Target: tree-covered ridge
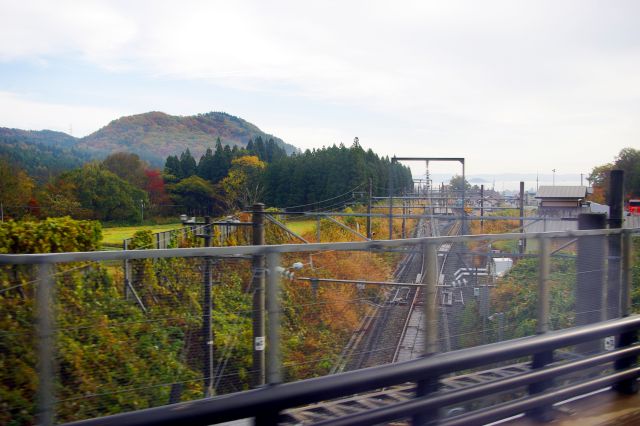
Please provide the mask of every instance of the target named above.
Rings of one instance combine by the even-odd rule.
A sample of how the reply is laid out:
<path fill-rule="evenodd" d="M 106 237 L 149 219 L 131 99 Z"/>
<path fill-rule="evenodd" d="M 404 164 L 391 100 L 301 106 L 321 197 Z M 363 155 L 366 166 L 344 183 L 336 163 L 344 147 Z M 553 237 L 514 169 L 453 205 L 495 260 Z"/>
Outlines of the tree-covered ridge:
<path fill-rule="evenodd" d="M 78 139 L 72 136 L 62 132 L 47 130 L 34 131 L 30 130 L 25 130 L 10 128 L 4 128 L 0 127 L 0 138 L 8 138 L 33 143 L 37 143 L 45 145 L 52 145 L 61 148 L 69 148 L 73 147 L 77 144 Z"/>
<path fill-rule="evenodd" d="M 63 133 L 47 131 L 31 132 L 12 129 L 0 129 L 0 156 L 13 165 L 22 169 L 39 182 L 44 182 L 51 177 L 59 174 L 64 171 L 79 167 L 92 159 L 92 155 L 87 151 L 75 147 L 76 139 Z"/>
<path fill-rule="evenodd" d="M 155 165 L 161 165 L 167 156 L 176 155 L 188 148 L 196 158 L 204 154 L 206 149 L 214 145 L 217 139 L 221 139 L 227 144 L 234 146 L 245 147 L 250 140 L 260 137 L 265 140 L 273 139 L 275 143 L 289 153 L 297 151 L 294 146 L 287 144 L 279 138 L 265 133 L 256 126 L 240 118 L 221 112 L 212 112 L 190 116 L 173 116 L 158 111 L 119 118 L 81 140 L 78 145 L 94 151 L 103 152 L 111 152 L 123 150 L 135 153 L 144 159 Z"/>

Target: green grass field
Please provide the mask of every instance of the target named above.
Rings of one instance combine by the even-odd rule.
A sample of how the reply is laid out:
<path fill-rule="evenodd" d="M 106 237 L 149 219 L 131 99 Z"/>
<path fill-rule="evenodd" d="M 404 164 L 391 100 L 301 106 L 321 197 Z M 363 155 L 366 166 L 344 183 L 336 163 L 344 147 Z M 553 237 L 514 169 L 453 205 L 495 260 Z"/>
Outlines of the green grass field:
<path fill-rule="evenodd" d="M 285 225 L 294 232 L 299 235 L 303 235 L 304 233 L 315 232 L 316 230 L 316 221 L 307 219 L 305 220 L 293 221 L 289 221 L 285 222 Z"/>
<path fill-rule="evenodd" d="M 114 246 L 121 246 L 124 239 L 132 237 L 135 232 L 139 230 L 149 230 L 154 233 L 183 227 L 181 223 L 175 223 L 173 224 L 154 225 L 142 226 L 133 226 L 121 227 L 103 228 L 102 232 L 103 236 L 103 245 Z"/>
<path fill-rule="evenodd" d="M 124 239 L 132 237 L 135 232 L 139 230 L 149 230 L 154 233 L 183 227 L 181 223 L 175 223 L 173 224 L 139 226 L 133 226 L 117 227 L 103 228 L 102 232 L 103 236 L 102 245 L 114 247 L 121 247 Z M 286 222 L 286 226 L 300 235 L 311 232 L 315 232 L 316 226 L 316 220 L 308 220 L 290 221 Z"/>

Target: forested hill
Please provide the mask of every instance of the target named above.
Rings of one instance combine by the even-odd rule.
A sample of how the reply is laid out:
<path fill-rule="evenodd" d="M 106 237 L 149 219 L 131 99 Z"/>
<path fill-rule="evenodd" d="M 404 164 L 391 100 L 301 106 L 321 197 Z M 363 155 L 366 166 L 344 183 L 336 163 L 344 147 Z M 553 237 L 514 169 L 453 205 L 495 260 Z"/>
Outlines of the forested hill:
<path fill-rule="evenodd" d="M 15 167 L 22 169 L 41 183 L 46 181 L 64 171 L 79 167 L 83 164 L 93 159 L 92 155 L 85 150 L 75 148 L 78 139 L 64 133 L 46 130 L 40 131 L 28 131 L 16 129 L 0 128 L 0 156 Z"/>
<path fill-rule="evenodd" d="M 0 138 L 3 140 L 10 140 L 32 143 L 55 146 L 58 148 L 70 148 L 76 145 L 78 139 L 65 133 L 56 131 L 46 130 L 34 131 L 0 127 Z"/>
<path fill-rule="evenodd" d="M 79 141 L 78 146 L 89 150 L 103 156 L 116 151 L 126 151 L 138 154 L 142 158 L 157 166 L 163 165 L 168 155 L 178 155 L 188 148 L 195 158 L 199 158 L 209 148 L 213 147 L 218 139 L 231 146 L 245 147 L 249 140 L 259 137 L 265 140 L 272 139 L 289 154 L 298 150 L 275 136 L 266 134 L 256 126 L 240 118 L 221 112 L 212 112 L 190 116 L 174 116 L 159 112 L 150 112 L 142 114 L 124 117 L 113 121 L 106 126 Z"/>

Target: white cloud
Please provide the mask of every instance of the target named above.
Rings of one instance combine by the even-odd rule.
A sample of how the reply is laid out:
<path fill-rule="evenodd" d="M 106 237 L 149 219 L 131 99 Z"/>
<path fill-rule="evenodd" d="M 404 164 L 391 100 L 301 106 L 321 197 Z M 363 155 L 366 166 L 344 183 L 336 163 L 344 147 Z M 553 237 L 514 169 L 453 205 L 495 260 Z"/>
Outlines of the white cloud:
<path fill-rule="evenodd" d="M 339 104 L 385 116 L 384 122 L 366 123 L 373 148 L 385 154 L 433 151 L 463 153 L 484 166 L 496 157 L 517 157 L 501 163 L 512 170 L 541 163 L 550 168 L 549 152 L 577 168 L 610 160 L 622 146 L 637 145 L 640 128 L 636 118 L 640 108 L 640 31 L 636 21 L 640 13 L 640 2 L 620 1 L 613 5 L 592 1 L 488 1 L 427 2 L 349 1 L 300 2 L 296 1 L 248 1 L 114 2 L 100 1 L 16 2 L 0 0 L 6 25 L 0 26 L 0 62 L 21 59 L 46 61 L 58 55 L 77 55 L 103 68 L 180 80 L 194 80 L 243 91 L 254 91 L 306 98 L 328 104 Z M 314 128 L 332 126 L 325 121 L 307 128 L 312 134 L 305 137 L 297 124 L 282 125 L 282 137 L 311 140 L 333 137 L 351 141 L 353 131 L 342 124 L 317 133 Z M 389 142 L 393 135 L 403 143 Z M 297 112 L 282 110 L 284 117 Z"/>
<path fill-rule="evenodd" d="M 37 130 L 48 129 L 68 133 L 72 132 L 73 136 L 81 137 L 93 132 L 115 119 L 130 112 L 126 111 L 112 110 L 105 108 L 58 104 L 50 104 L 31 100 L 26 96 L 12 93 L 0 92 L 0 111 L 2 111 L 2 127 L 18 128 L 28 130 Z"/>

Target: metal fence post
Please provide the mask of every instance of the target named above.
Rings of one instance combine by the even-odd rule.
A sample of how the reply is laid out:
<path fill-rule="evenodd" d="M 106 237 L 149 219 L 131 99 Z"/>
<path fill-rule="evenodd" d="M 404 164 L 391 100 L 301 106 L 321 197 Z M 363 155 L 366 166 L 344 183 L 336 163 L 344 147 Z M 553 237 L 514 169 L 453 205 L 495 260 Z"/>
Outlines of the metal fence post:
<path fill-rule="evenodd" d="M 213 348 L 212 319 L 212 311 L 213 307 L 212 300 L 212 282 L 211 257 L 204 257 L 203 280 L 202 332 L 204 358 L 203 363 L 204 389 L 204 397 L 212 396 L 214 393 L 212 384 L 214 379 L 213 374 Z M 205 225 L 203 229 L 204 243 L 205 247 L 211 247 L 211 216 L 205 216 Z"/>
<path fill-rule="evenodd" d="M 621 315 L 625 317 L 631 315 L 631 296 L 633 259 L 632 255 L 633 247 L 633 236 L 631 232 L 624 230 L 622 236 L 621 289 L 621 298 L 620 303 Z M 621 394 L 634 394 L 638 392 L 638 384 L 636 378 L 620 381 L 612 387 Z M 631 331 L 618 336 L 616 347 L 620 348 L 630 346 L 637 342 L 637 331 Z M 637 356 L 633 356 L 617 360 L 614 365 L 616 370 L 623 370 L 629 368 L 637 362 Z"/>
<path fill-rule="evenodd" d="M 269 272 L 267 284 L 267 311 L 268 319 L 267 342 L 267 380 L 269 384 L 282 383 L 280 344 L 280 274 L 275 273 L 280 265 L 280 253 L 273 252 L 267 255 L 267 268 Z"/>
<path fill-rule="evenodd" d="M 424 312 L 425 320 L 424 329 L 425 337 L 424 335 L 425 347 L 424 356 L 427 357 L 434 354 L 438 351 L 438 334 L 437 311 L 437 283 L 438 285 L 437 243 L 429 242 L 423 246 L 424 254 L 426 257 L 426 285 L 424 299 Z M 424 397 L 438 390 L 439 382 L 437 377 L 428 377 L 418 381 L 416 385 L 416 398 Z M 413 424 L 420 425 L 427 424 L 434 421 L 438 418 L 438 410 L 428 412 L 424 412 L 417 414 L 413 417 Z"/>
<path fill-rule="evenodd" d="M 602 321 L 603 301 L 603 291 L 605 280 L 605 268 L 606 242 L 603 234 L 589 236 L 581 236 L 577 242 L 575 301 L 575 325 L 580 326 Z M 605 229 L 605 214 L 578 214 L 578 226 L 580 230 L 599 229 Z M 593 354 L 603 349 L 602 339 L 589 342 L 585 342 L 576 346 L 576 352 L 583 354 Z"/>
<path fill-rule="evenodd" d="M 36 424 L 44 426 L 54 425 L 54 396 L 53 392 L 54 372 L 54 349 L 55 345 L 54 332 L 54 291 L 55 281 L 53 277 L 55 265 L 43 262 L 39 267 L 39 284 L 36 291 L 36 298 L 37 356 L 37 368 L 38 378 Z"/>
<path fill-rule="evenodd" d="M 267 279 L 267 293 L 266 297 L 268 322 L 267 332 L 266 351 L 267 358 L 266 367 L 267 383 L 270 385 L 276 385 L 282 382 L 280 343 L 280 278 L 280 274 L 277 272 L 280 265 L 280 254 L 273 252 L 267 254 L 266 258 L 268 274 Z M 261 413 L 255 419 L 255 425 L 272 425 L 278 423 L 279 413 L 278 407 L 272 407 L 275 409 Z"/>
<path fill-rule="evenodd" d="M 622 243 L 620 235 L 610 235 L 607 237 L 608 247 L 608 262 L 606 286 L 607 290 L 606 305 L 606 319 L 618 318 L 622 315 L 620 307 L 621 279 L 621 245 Z M 611 170 L 609 178 L 609 190 L 607 196 L 607 203 L 609 206 L 609 215 L 608 224 L 610 229 L 617 229 L 622 228 L 623 220 L 624 184 L 623 186 L 624 174 L 624 170 Z"/>
<path fill-rule="evenodd" d="M 254 388 L 265 384 L 265 318 L 264 314 L 265 306 L 265 260 L 264 255 L 253 255 L 252 265 L 253 275 L 252 289 L 253 295 L 253 376 L 252 384 Z M 264 228 L 264 204 L 260 203 L 253 204 L 253 215 L 252 220 L 253 236 L 252 241 L 253 245 L 265 245 Z"/>
<path fill-rule="evenodd" d="M 536 330 L 537 334 L 546 334 L 549 330 L 549 315 L 550 311 L 549 286 L 550 262 L 550 242 L 548 237 L 543 237 L 539 239 L 540 248 L 539 261 L 538 290 L 537 317 L 537 323 Z M 533 355 L 532 360 L 532 369 L 538 369 L 544 367 L 553 361 L 553 351 L 545 351 Z M 530 411 L 528 415 L 542 421 L 549 421 L 553 419 L 552 406 L 543 406 Z M 530 384 L 528 390 L 531 395 L 542 393 L 553 385 L 553 380 L 547 380 Z"/>

